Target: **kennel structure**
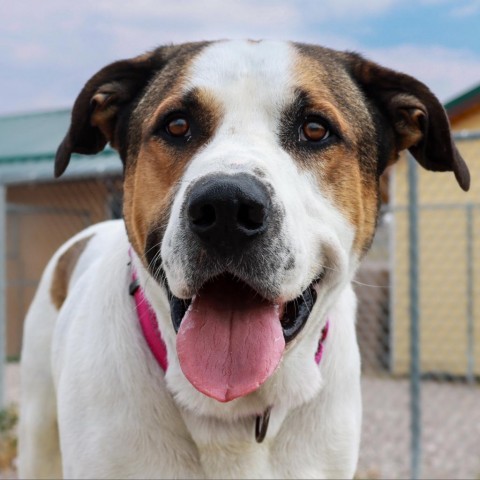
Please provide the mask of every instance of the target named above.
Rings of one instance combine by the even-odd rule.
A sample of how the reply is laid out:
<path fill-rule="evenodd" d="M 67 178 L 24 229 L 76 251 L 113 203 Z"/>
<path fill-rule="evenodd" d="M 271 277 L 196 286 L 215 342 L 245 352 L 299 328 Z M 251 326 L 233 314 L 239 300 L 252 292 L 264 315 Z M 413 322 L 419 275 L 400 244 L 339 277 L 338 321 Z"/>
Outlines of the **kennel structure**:
<path fill-rule="evenodd" d="M 93 157 L 74 155 L 67 171 L 60 179 L 54 179 L 53 167 L 56 150 L 68 129 L 70 120 L 70 109 L 50 112 L 0 117 L 0 321 L 1 354 L 3 358 L 17 359 L 20 353 L 24 317 L 31 301 L 42 272 L 48 260 L 61 243 L 83 228 L 99 221 L 118 216 L 120 207 L 122 165 L 116 153 L 109 149 Z"/>

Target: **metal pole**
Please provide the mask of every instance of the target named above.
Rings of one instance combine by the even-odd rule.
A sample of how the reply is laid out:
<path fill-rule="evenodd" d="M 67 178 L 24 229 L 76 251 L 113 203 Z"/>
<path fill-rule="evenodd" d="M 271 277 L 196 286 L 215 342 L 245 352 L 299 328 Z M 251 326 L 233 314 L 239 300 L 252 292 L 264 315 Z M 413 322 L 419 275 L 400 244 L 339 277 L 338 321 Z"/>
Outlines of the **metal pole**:
<path fill-rule="evenodd" d="M 473 206 L 472 204 L 467 204 L 466 208 L 467 238 L 467 250 L 466 254 L 467 270 L 467 379 L 468 383 L 472 384 L 475 382 L 474 371 L 475 357 L 474 333 L 474 274 L 473 270 L 474 252 L 473 247 L 474 243 Z"/>
<path fill-rule="evenodd" d="M 418 219 L 418 175 L 416 162 L 412 156 L 408 154 L 408 178 L 409 190 L 408 194 L 409 200 L 408 214 L 409 220 L 409 285 L 410 307 L 410 400 L 411 422 L 411 479 L 416 480 L 420 478 L 421 464 L 421 375 L 420 350 L 420 323 L 419 300 L 419 242 Z"/>
<path fill-rule="evenodd" d="M 5 185 L 0 184 L 0 409 L 4 408 L 6 399 L 5 394 L 5 385 L 6 381 L 5 376 L 6 348 L 6 189 Z"/>

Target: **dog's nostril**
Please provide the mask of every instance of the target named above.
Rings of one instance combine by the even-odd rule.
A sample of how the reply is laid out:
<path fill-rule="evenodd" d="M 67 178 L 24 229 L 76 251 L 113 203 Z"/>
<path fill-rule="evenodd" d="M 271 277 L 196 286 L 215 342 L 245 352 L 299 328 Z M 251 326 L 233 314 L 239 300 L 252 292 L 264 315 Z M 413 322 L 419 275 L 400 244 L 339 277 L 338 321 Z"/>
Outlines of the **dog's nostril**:
<path fill-rule="evenodd" d="M 216 219 L 216 213 L 215 208 L 212 204 L 196 205 L 188 210 L 190 220 L 195 226 L 202 227 L 207 227 L 211 226 L 215 223 Z"/>
<path fill-rule="evenodd" d="M 238 225 L 242 227 L 247 230 L 256 231 L 263 226 L 266 218 L 266 207 L 260 204 L 256 204 L 250 205 L 244 204 L 239 207 L 237 218 Z"/>

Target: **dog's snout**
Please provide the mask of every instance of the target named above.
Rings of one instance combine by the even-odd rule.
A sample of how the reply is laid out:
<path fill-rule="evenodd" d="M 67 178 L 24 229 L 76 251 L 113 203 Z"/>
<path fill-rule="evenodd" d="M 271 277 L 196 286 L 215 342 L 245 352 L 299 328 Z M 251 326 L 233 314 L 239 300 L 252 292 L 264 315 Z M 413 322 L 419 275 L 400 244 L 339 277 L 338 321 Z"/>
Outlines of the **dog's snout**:
<path fill-rule="evenodd" d="M 192 187 L 187 202 L 187 215 L 189 228 L 206 246 L 218 249 L 233 250 L 244 248 L 246 244 L 266 231 L 268 226 L 270 203 L 270 197 L 264 185 L 253 176 L 246 174 L 238 174 L 236 175 L 213 175 L 200 180 Z"/>

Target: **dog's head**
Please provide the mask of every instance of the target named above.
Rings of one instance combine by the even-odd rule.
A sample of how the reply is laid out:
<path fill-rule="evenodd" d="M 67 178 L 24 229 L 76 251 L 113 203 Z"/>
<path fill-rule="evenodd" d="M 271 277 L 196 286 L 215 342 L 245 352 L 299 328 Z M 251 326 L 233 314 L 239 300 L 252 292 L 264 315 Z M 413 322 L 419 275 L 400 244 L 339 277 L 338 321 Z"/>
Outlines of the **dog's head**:
<path fill-rule="evenodd" d="M 161 47 L 148 54 L 109 65 L 92 77 L 80 94 L 73 109 L 71 127 L 56 156 L 56 176 L 62 175 L 73 152 L 92 154 L 102 150 L 108 142 L 118 150 L 124 164 L 124 214 L 130 241 L 149 274 L 168 289 L 173 325 L 162 325 L 168 338 L 176 338 L 177 364 L 198 391 L 223 402 L 244 396 L 253 391 L 267 396 L 270 403 L 284 396 L 303 400 L 317 391 L 320 379 L 313 357 L 326 316 L 339 292 L 349 281 L 373 237 L 379 205 L 379 175 L 407 148 L 427 170 L 453 171 L 462 189 L 469 188 L 469 172 L 451 140 L 448 121 L 442 106 L 426 86 L 411 77 L 368 62 L 358 55 L 294 43 L 224 41 Z M 176 368 L 171 386 L 180 395 L 197 395 Z M 257 390 L 277 369 L 276 383 Z"/>

